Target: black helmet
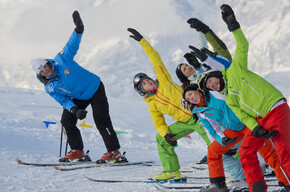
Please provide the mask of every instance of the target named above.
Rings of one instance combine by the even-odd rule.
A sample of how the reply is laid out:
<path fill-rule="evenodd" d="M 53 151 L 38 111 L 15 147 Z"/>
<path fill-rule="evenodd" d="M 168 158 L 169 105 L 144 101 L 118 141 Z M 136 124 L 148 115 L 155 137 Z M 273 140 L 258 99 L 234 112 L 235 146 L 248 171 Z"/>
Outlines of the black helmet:
<path fill-rule="evenodd" d="M 144 73 L 139 73 L 135 75 L 133 79 L 134 89 L 137 90 L 135 91 L 139 93 L 139 95 L 144 96 L 147 92 L 147 91 L 143 89 L 140 83 L 142 82 L 142 80 L 146 78 L 152 80 L 152 81 L 154 80 L 149 77 Z"/>
<path fill-rule="evenodd" d="M 221 79 L 223 84 L 223 76 L 221 71 L 217 70 L 209 70 L 199 75 L 197 79 L 197 83 L 200 89 L 204 91 L 210 91 L 210 89 L 206 88 L 206 84 L 207 80 L 211 77 L 215 77 Z M 221 85 L 222 90 L 224 88 L 224 84 L 223 87 Z"/>

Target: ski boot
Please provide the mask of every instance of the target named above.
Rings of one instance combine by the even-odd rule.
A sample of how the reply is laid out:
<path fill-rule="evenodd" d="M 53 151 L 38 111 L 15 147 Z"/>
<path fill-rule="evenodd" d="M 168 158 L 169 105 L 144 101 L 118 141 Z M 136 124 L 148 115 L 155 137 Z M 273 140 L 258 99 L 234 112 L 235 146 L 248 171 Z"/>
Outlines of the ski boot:
<path fill-rule="evenodd" d="M 229 191 L 225 183 L 226 182 L 221 182 L 219 183 L 212 183 L 204 188 L 199 191 L 201 192 L 227 192 Z"/>
<path fill-rule="evenodd" d="M 290 186 L 284 186 L 283 190 L 282 188 L 280 192 L 290 192 Z"/>
<path fill-rule="evenodd" d="M 289 186 L 284 186 L 286 185 L 282 182 L 278 182 L 279 186 L 283 187 L 285 188 L 283 188 L 278 192 L 290 192 L 290 186 L 288 185 Z"/>
<path fill-rule="evenodd" d="M 245 180 L 240 180 L 242 181 L 231 181 L 227 183 L 227 186 L 230 192 L 235 191 L 248 192 L 249 190 L 248 184 L 247 184 Z"/>
<path fill-rule="evenodd" d="M 101 159 L 96 161 L 96 164 L 107 163 L 124 163 L 128 162 L 127 157 L 126 159 L 125 154 L 127 152 L 124 152 L 121 156 L 121 153 L 117 150 L 113 150 L 115 151 L 106 152 L 101 158 Z"/>
<path fill-rule="evenodd" d="M 85 156 L 83 151 L 81 150 L 71 150 L 70 152 L 66 154 L 64 158 L 59 159 L 59 162 L 69 162 L 73 160 L 79 160 L 83 158 Z"/>
<path fill-rule="evenodd" d="M 89 155 L 89 150 L 87 150 L 87 151 L 83 158 L 82 158 L 77 161 L 84 162 L 91 162 L 92 161 Z"/>
<path fill-rule="evenodd" d="M 67 159 L 74 160 L 82 159 L 84 156 L 84 152 L 81 150 L 71 150 L 70 152 L 65 155 L 66 160 Z"/>
<path fill-rule="evenodd" d="M 180 181 L 181 179 L 181 173 L 178 169 L 177 171 L 168 172 L 166 171 L 165 173 L 165 171 L 155 176 L 155 179 L 159 181 L 165 181 L 169 180 Z"/>
<path fill-rule="evenodd" d="M 204 156 L 200 161 L 196 161 L 196 164 L 207 164 L 207 156 Z"/>

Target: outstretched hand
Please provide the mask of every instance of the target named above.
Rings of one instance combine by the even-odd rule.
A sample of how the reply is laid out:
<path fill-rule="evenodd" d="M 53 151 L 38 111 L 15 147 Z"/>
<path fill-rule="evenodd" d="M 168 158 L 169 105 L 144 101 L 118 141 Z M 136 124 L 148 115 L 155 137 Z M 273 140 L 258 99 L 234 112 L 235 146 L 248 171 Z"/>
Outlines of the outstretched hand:
<path fill-rule="evenodd" d="M 206 54 L 214 58 L 216 57 L 217 53 L 218 52 L 213 52 L 208 49 L 204 47 L 200 49 L 202 50 L 201 51 Z"/>
<path fill-rule="evenodd" d="M 196 29 L 196 31 L 199 31 L 205 34 L 210 30 L 208 26 L 199 20 L 195 18 L 191 18 L 187 20 L 187 23 L 190 24 L 190 27 Z"/>
<path fill-rule="evenodd" d="M 84 29 L 84 26 L 82 20 L 78 11 L 74 11 L 72 15 L 74 23 L 76 27 L 75 29 L 76 33 L 80 34 L 83 33 Z"/>
<path fill-rule="evenodd" d="M 194 69 L 197 69 L 195 70 L 199 69 L 201 64 L 199 62 L 194 55 L 192 51 L 191 53 L 186 53 L 184 56 L 184 57 L 187 61 L 188 63 L 194 67 Z"/>
<path fill-rule="evenodd" d="M 140 41 L 143 37 L 138 31 L 132 28 L 129 28 L 126 30 L 130 32 L 134 35 L 131 35 L 129 36 L 137 41 Z"/>
<path fill-rule="evenodd" d="M 235 17 L 234 11 L 232 9 L 229 5 L 225 4 L 224 4 L 220 7 L 222 11 L 222 13 L 221 11 L 222 17 L 223 19 L 228 26 L 229 31 L 233 31 L 239 28 L 240 28 L 240 26 Z"/>
<path fill-rule="evenodd" d="M 198 60 L 199 58 L 201 62 L 202 60 L 202 62 L 206 60 L 208 57 L 207 55 L 197 48 L 193 46 L 189 45 L 189 48 L 193 50 L 193 52 L 192 52 L 194 56 L 198 58 Z"/>

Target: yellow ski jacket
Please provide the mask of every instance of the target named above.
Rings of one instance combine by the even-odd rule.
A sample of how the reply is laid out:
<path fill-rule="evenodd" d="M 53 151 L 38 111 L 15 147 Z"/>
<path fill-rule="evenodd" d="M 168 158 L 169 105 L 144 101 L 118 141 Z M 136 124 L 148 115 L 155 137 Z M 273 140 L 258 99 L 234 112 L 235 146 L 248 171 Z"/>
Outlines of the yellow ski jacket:
<path fill-rule="evenodd" d="M 159 83 L 156 93 L 148 96 L 143 99 L 149 104 L 148 109 L 151 115 L 153 123 L 158 132 L 163 138 L 169 131 L 168 126 L 165 121 L 164 114 L 171 116 L 177 121 L 183 122 L 187 122 L 191 117 L 191 112 L 187 110 L 183 109 L 180 100 L 181 100 L 183 91 L 181 87 L 173 82 L 170 75 L 167 70 L 159 55 L 147 41 L 143 37 L 139 42 L 152 63 L 155 72 Z"/>

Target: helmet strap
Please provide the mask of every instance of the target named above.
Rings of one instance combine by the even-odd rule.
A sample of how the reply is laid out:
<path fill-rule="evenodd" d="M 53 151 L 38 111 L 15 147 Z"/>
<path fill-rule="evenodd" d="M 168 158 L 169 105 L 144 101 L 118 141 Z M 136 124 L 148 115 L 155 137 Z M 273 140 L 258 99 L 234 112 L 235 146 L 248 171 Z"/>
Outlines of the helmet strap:
<path fill-rule="evenodd" d="M 220 88 L 218 92 L 222 92 L 225 88 L 225 82 L 223 78 L 220 78 Z"/>

